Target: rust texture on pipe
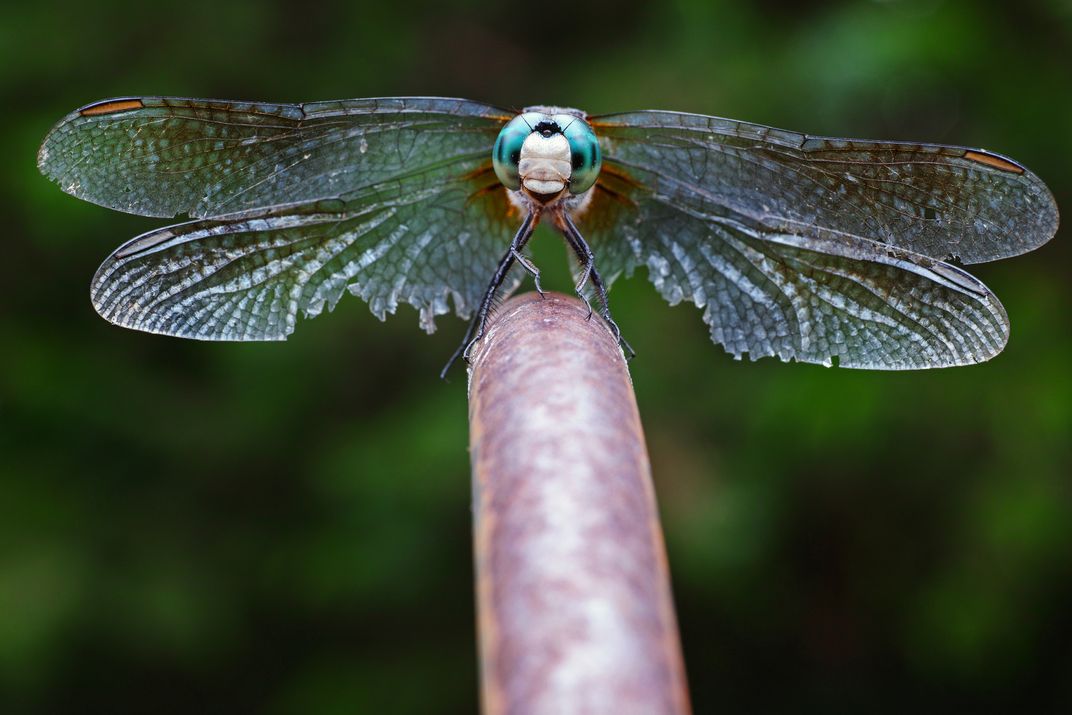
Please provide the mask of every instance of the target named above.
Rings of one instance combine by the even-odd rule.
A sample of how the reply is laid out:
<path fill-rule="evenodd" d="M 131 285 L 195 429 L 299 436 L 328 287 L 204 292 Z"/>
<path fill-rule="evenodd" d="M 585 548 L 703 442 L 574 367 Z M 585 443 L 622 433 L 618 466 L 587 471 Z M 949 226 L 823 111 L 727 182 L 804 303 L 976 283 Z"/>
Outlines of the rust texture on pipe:
<path fill-rule="evenodd" d="M 509 300 L 498 310 L 482 340 L 474 348 L 469 382 L 470 441 L 473 469 L 474 526 L 483 710 L 488 715 L 603 713 L 617 715 L 691 712 L 670 586 L 668 568 L 642 429 L 626 361 L 605 323 L 575 298 L 548 292 L 545 298 L 529 293 Z"/>

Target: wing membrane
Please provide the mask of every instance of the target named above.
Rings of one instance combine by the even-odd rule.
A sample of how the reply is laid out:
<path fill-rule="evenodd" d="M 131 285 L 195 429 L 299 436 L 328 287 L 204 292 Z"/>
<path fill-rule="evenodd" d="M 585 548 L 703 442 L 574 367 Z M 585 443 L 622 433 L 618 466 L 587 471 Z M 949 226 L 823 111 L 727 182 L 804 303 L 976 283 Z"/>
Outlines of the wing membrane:
<path fill-rule="evenodd" d="M 346 289 L 364 299 L 381 319 L 402 301 L 418 307 L 422 326 L 431 333 L 436 315 L 448 313 L 450 298 L 458 315 L 465 317 L 479 298 L 509 235 L 505 222 L 509 213 L 503 189 L 473 192 L 474 178 L 488 174 L 463 162 L 366 188 L 342 199 L 308 202 L 196 221 L 151 232 L 126 243 L 101 265 L 92 283 L 92 301 L 105 319 L 124 327 L 201 340 L 281 340 L 291 333 L 299 315 L 314 316 L 333 307 Z"/>
<path fill-rule="evenodd" d="M 698 198 L 774 230 L 801 236 L 819 236 L 824 229 L 868 239 L 941 260 L 957 257 L 967 264 L 994 260 L 1030 251 L 1053 237 L 1059 220 L 1053 196 L 1037 176 L 1011 160 L 982 150 L 940 145 L 868 141 L 815 137 L 753 124 L 698 115 L 658 111 L 645 111 L 592 117 L 591 123 L 601 138 L 606 165 L 634 175 L 641 175 L 651 192 L 667 202 L 695 203 Z"/>
<path fill-rule="evenodd" d="M 507 112 L 472 101 L 434 98 L 382 98 L 296 104 L 249 103 L 213 100 L 148 97 L 109 100 L 84 107 L 60 121 L 45 138 L 38 156 L 39 169 L 65 191 L 80 198 L 129 213 L 165 217 L 185 213 L 193 217 L 208 217 L 281 204 L 335 198 L 416 170 L 488 155 Z"/>
<path fill-rule="evenodd" d="M 672 304 L 687 300 L 702 308 L 713 340 L 737 358 L 775 356 L 787 360 L 870 369 L 917 369 L 983 362 L 1001 351 L 1008 337 L 1008 321 L 1002 305 L 986 286 L 958 268 L 917 253 L 848 234 L 813 229 L 809 235 L 786 233 L 724 211 L 702 211 L 695 200 L 691 206 L 661 200 L 618 182 L 617 190 L 604 186 L 588 213 L 580 215 L 581 227 L 597 246 L 597 265 L 612 277 L 642 264 L 662 296 Z"/>

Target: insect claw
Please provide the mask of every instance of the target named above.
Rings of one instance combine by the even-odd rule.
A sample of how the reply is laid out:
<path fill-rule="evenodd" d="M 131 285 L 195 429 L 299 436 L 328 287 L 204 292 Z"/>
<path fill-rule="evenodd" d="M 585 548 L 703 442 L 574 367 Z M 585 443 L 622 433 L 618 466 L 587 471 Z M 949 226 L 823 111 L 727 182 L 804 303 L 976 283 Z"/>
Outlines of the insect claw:
<path fill-rule="evenodd" d="M 481 330 L 473 339 L 469 341 L 462 353 L 463 358 L 467 364 L 471 364 L 470 357 L 472 350 L 475 345 L 483 336 L 483 330 Z"/>
<path fill-rule="evenodd" d="M 590 302 L 580 286 L 576 287 L 576 294 L 579 299 L 584 303 L 588 310 L 586 320 L 591 320 L 593 313 L 593 308 Z"/>

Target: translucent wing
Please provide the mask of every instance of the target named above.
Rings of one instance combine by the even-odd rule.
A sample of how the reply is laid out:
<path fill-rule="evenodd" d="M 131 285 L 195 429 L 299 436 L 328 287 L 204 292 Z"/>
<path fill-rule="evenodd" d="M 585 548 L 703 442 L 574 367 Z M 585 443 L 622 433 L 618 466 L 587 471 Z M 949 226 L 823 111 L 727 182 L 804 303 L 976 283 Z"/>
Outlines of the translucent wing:
<path fill-rule="evenodd" d="M 635 206 L 603 195 L 581 230 L 598 237 L 601 247 L 616 244 L 609 261 L 630 271 L 634 265 L 645 265 L 655 286 L 672 305 L 686 299 L 704 309 L 703 319 L 710 326 L 712 339 L 738 358 L 747 353 L 753 359 L 772 355 L 787 360 L 872 369 L 912 369 L 966 364 L 984 361 L 1001 351 L 1008 337 L 1008 321 L 1002 305 L 984 285 L 960 269 L 904 249 L 893 248 L 865 238 L 820 231 L 807 235 L 786 233 L 730 217 L 698 213 L 648 197 Z M 597 252 L 597 265 L 603 264 L 607 252 Z"/>
<path fill-rule="evenodd" d="M 773 230 L 801 236 L 816 236 L 827 229 L 905 249 L 943 261 L 955 256 L 966 263 L 984 262 L 1028 252 L 1050 239 L 1057 229 L 1058 215 L 1053 196 L 1037 176 L 1011 160 L 984 150 L 938 145 L 822 138 L 720 118 L 661 111 L 646 111 L 592 117 L 608 166 L 638 177 L 661 202 L 695 204 L 698 198 Z"/>
<path fill-rule="evenodd" d="M 983 361 L 1000 352 L 1008 337 L 1008 320 L 998 300 L 981 282 L 944 261 L 955 255 L 967 263 L 993 260 L 1029 251 L 1051 238 L 1057 227 L 1057 210 L 1051 193 L 1036 176 L 1009 159 L 981 150 L 934 145 L 818 138 L 736 121 L 681 113 L 649 111 L 590 118 L 604 150 L 604 168 L 591 203 L 575 217 L 596 251 L 597 265 L 609 280 L 642 264 L 661 294 L 673 304 L 686 299 L 703 308 L 713 339 L 734 354 L 865 368 L 906 369 L 956 365 Z"/>
<path fill-rule="evenodd" d="M 101 265 L 92 283 L 92 300 L 100 315 L 115 324 L 145 331 L 206 340 L 280 340 L 292 332 L 298 315 L 313 316 L 333 307 L 345 289 L 363 298 L 381 319 L 404 301 L 419 308 L 422 325 L 431 333 L 436 315 L 448 312 L 448 297 L 459 315 L 466 316 L 480 296 L 509 237 L 507 200 L 490 169 L 485 152 L 480 161 L 456 161 L 370 186 L 339 199 L 298 203 L 191 222 L 147 233 L 121 247 Z M 498 189 L 479 187 L 481 181 L 492 181 Z"/>
<path fill-rule="evenodd" d="M 487 157 L 503 122 L 513 115 L 490 106 L 465 100 L 430 98 L 382 98 L 296 104 L 268 104 L 196 99 L 147 97 L 108 100 L 84 107 L 60 121 L 46 137 L 37 156 L 40 170 L 73 196 L 126 212 L 168 218 L 184 212 L 192 217 L 208 217 L 279 204 L 333 198 L 410 173 L 453 162 Z"/>

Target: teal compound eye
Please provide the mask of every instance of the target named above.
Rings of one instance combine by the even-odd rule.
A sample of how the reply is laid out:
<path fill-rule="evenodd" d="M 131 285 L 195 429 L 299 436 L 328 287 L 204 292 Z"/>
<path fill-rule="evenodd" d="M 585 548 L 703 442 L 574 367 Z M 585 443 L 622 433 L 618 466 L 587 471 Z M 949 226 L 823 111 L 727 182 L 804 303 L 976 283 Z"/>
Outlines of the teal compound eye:
<path fill-rule="evenodd" d="M 520 179 L 518 171 L 522 146 L 541 116 L 532 112 L 516 116 L 506 124 L 500 132 L 493 147 L 493 168 L 501 183 L 508 188 L 517 191 L 520 187 Z"/>
<path fill-rule="evenodd" d="M 600 149 L 597 137 L 589 124 L 582 119 L 573 117 L 570 121 L 560 123 L 564 135 L 568 141 L 571 154 L 572 171 L 569 186 L 570 193 L 575 194 L 583 193 L 593 186 L 599 174 L 602 162 Z"/>

